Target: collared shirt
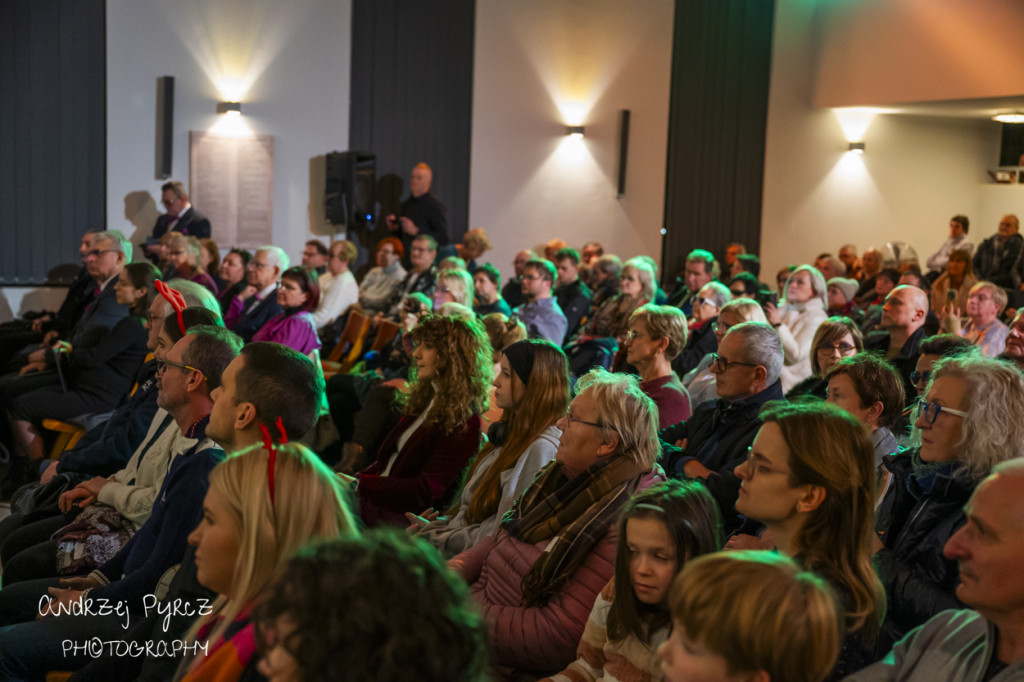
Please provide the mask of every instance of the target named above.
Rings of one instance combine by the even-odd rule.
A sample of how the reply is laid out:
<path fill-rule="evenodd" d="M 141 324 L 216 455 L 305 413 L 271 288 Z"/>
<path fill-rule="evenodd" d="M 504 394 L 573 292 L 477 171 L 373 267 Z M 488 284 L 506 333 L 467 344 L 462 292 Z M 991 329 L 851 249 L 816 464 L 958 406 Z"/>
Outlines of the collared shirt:
<path fill-rule="evenodd" d="M 276 281 L 253 296 L 246 310 L 247 313 L 251 313 L 257 306 L 271 294 L 274 292 L 278 285 Z"/>
<path fill-rule="evenodd" d="M 567 328 L 567 319 L 554 297 L 540 298 L 531 303 L 525 303 L 517 308 L 515 312 L 526 327 L 530 338 L 544 338 L 561 347 Z"/>

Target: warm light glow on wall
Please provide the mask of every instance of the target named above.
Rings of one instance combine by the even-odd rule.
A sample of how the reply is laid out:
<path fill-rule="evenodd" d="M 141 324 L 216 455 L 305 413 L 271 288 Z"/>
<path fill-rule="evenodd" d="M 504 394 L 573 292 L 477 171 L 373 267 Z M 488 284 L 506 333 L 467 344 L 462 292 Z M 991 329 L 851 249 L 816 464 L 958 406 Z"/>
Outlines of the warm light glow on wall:
<path fill-rule="evenodd" d="M 870 108 L 838 108 L 833 111 L 848 142 L 862 142 L 866 132 L 875 116 L 884 111 L 880 109 Z"/>
<path fill-rule="evenodd" d="M 217 121 L 209 130 L 210 133 L 225 137 L 245 137 L 254 135 L 252 130 L 247 124 L 242 116 L 237 112 L 227 112 L 229 113 L 217 116 Z"/>

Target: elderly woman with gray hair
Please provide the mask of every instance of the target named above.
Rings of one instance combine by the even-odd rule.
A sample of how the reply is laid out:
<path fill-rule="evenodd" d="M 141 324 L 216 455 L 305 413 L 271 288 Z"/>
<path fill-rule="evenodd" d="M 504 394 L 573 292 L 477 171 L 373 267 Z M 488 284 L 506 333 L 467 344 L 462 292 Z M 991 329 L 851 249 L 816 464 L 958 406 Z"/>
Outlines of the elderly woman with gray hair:
<path fill-rule="evenodd" d="M 615 528 L 620 511 L 633 494 L 664 476 L 658 466 L 657 411 L 652 400 L 641 391 L 635 377 L 597 369 L 580 378 L 577 395 L 557 425 L 562 432 L 555 460 L 544 467 L 502 520 L 499 531 L 449 562 L 468 582 L 489 623 L 493 660 L 501 673 L 537 678 L 563 670 L 576 656 L 576 648 L 597 595 L 613 575 L 617 540 Z"/>
<path fill-rule="evenodd" d="M 783 343 L 784 355 L 784 365 L 781 376 L 783 390 L 788 391 L 801 381 L 812 375 L 811 353 L 814 336 L 818 326 L 829 317 L 826 310 L 827 288 L 825 280 L 819 271 L 809 265 L 801 265 L 790 274 L 785 287 L 785 298 L 778 307 L 769 302 L 765 304 L 765 312 L 768 320 L 777 331 Z"/>
<path fill-rule="evenodd" d="M 876 513 L 875 567 L 888 595 L 889 607 L 877 650 L 886 651 L 904 634 L 943 610 L 962 607 L 955 594 L 959 573 L 956 560 L 943 557 L 943 548 L 949 538 L 965 521 L 964 507 L 978 483 L 989 474 L 995 464 L 1024 455 L 1024 376 L 1011 365 L 973 353 L 942 359 L 934 366 L 924 399 L 918 405 L 913 440 L 919 445 L 883 460 L 893 479 Z"/>

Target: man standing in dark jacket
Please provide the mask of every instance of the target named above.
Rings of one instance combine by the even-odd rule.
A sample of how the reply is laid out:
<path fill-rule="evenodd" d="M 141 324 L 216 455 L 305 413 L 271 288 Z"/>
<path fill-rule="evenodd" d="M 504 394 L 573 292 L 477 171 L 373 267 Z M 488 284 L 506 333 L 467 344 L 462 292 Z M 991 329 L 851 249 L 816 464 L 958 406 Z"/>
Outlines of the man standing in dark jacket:
<path fill-rule="evenodd" d="M 662 464 L 671 477 L 702 480 L 719 505 L 728 532 L 739 526 L 735 505 L 741 483 L 734 473 L 734 468 L 744 460 L 761 424 L 758 414 L 765 401 L 784 399 L 779 376 L 783 363 L 783 348 L 778 334 L 770 325 L 760 322 L 747 322 L 732 327 L 722 340 L 710 369 L 715 376 L 719 400 L 706 402 L 698 406 L 690 420 L 662 431 Z"/>
<path fill-rule="evenodd" d="M 974 255 L 974 274 L 981 280 L 989 281 L 1001 287 L 1009 287 L 1013 285 L 1011 272 L 1014 264 L 1020 255 L 1024 246 L 1024 238 L 1019 233 L 1019 218 L 1015 215 L 1009 214 L 1002 217 L 996 234 L 983 241 Z"/>

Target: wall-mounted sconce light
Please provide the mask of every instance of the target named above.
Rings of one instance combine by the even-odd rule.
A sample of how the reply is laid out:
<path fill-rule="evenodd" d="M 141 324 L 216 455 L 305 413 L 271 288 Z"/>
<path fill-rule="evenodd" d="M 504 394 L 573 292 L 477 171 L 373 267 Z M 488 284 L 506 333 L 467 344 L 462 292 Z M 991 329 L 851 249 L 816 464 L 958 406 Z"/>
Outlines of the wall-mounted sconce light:
<path fill-rule="evenodd" d="M 855 153 L 860 154 L 865 153 L 866 146 L 864 142 L 850 142 L 847 150 Z"/>
<path fill-rule="evenodd" d="M 236 116 L 241 114 L 241 102 L 235 102 L 225 101 L 223 102 L 218 102 L 216 109 L 218 114 L 228 114 Z"/>
<path fill-rule="evenodd" d="M 1024 113 L 1018 112 L 1014 112 L 1012 113 L 1003 113 L 992 116 L 992 120 L 1002 123 L 1020 124 L 1024 122 Z"/>
<path fill-rule="evenodd" d="M 566 134 L 574 138 L 584 138 L 584 126 L 580 125 L 576 126 L 567 126 L 566 130 Z"/>

